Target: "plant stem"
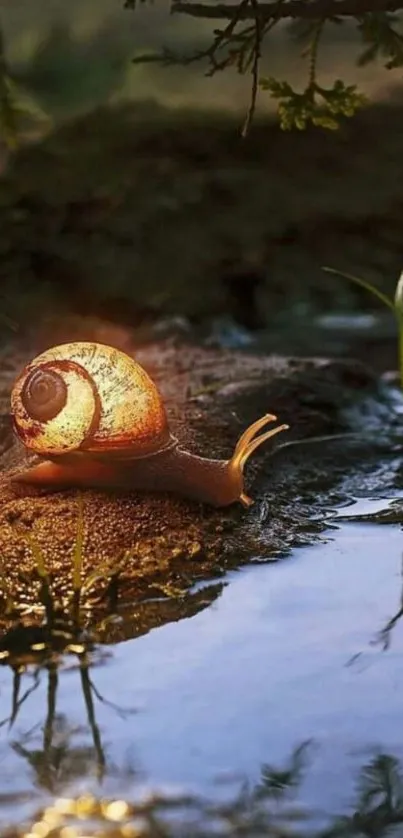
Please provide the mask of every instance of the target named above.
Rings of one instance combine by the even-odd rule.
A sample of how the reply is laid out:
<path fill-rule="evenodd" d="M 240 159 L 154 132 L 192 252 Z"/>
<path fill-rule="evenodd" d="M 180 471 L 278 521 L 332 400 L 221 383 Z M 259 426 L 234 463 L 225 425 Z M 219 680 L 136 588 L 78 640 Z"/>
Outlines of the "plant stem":
<path fill-rule="evenodd" d="M 80 606 L 82 583 L 83 547 L 84 535 L 84 505 L 83 496 L 80 495 L 78 501 L 78 513 L 76 541 L 74 546 L 73 557 L 73 590 L 72 611 L 73 621 L 77 631 L 79 627 Z"/>
<path fill-rule="evenodd" d="M 398 329 L 398 357 L 400 380 L 401 388 L 403 391 L 403 315 L 396 313 Z"/>
<path fill-rule="evenodd" d="M 313 38 L 309 48 L 309 80 L 308 87 L 314 94 L 316 82 L 316 75 L 317 63 L 320 39 L 324 28 L 325 21 L 321 18 L 318 22 L 315 28 Z"/>
<path fill-rule="evenodd" d="M 84 538 L 84 504 L 82 495 L 80 495 L 78 501 L 77 531 L 73 554 L 73 588 L 76 590 L 80 590 L 82 583 L 83 544 Z"/>

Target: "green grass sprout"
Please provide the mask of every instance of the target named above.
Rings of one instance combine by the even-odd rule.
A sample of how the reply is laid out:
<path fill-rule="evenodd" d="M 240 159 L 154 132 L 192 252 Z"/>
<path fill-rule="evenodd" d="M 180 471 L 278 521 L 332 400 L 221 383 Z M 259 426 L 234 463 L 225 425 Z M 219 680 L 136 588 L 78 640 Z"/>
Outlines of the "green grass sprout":
<path fill-rule="evenodd" d="M 401 273 L 397 283 L 394 298 L 390 297 L 384 293 L 374 285 L 366 280 L 349 273 L 347 273 L 331 267 L 323 266 L 322 270 L 333 275 L 339 276 L 365 289 L 379 300 L 388 308 L 392 311 L 396 319 L 398 335 L 398 365 L 400 380 L 400 384 L 403 391 L 403 272 Z"/>

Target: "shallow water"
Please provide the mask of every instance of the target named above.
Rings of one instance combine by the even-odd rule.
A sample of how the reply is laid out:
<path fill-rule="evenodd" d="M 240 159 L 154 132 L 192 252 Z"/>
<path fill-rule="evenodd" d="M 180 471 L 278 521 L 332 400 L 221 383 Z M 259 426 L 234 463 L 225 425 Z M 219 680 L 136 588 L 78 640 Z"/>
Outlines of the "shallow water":
<path fill-rule="evenodd" d="M 403 760 L 403 741 L 401 736 L 403 673 L 400 664 L 403 634 L 398 620 L 390 633 L 382 632 L 399 609 L 402 585 L 402 538 L 400 524 L 351 523 L 346 516 L 378 514 L 390 506 L 390 501 L 359 499 L 340 510 L 339 528 L 332 531 L 328 543 L 295 550 L 288 559 L 264 566 L 252 565 L 228 576 L 220 598 L 195 616 L 154 629 L 146 635 L 121 644 L 95 658 L 89 677 L 95 686 L 92 731 L 86 715 L 85 680 L 73 657 L 66 659 L 54 698 L 55 674 L 41 671 L 37 687 L 21 705 L 11 729 L 5 723 L 0 730 L 1 790 L 1 823 L 18 821 L 51 796 L 92 790 L 133 800 L 145 788 L 193 792 L 211 798 L 231 798 L 245 779 L 258 784 L 264 764 L 285 768 L 294 749 L 311 739 L 303 753 L 306 758 L 296 799 L 309 816 L 304 826 L 316 829 L 349 810 L 358 773 L 379 751 Z M 13 684 L 12 672 L 6 667 L 0 673 L 0 717 L 6 719 L 10 713 Z M 21 696 L 33 684 L 32 673 L 22 676 Z M 97 774 L 106 774 L 98 787 Z"/>

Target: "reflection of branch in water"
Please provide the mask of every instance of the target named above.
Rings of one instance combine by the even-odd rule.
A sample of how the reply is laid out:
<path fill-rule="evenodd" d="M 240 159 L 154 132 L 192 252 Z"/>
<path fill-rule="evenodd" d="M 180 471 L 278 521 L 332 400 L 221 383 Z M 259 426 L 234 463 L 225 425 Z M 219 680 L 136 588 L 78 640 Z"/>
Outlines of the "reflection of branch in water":
<path fill-rule="evenodd" d="M 109 707 L 115 711 L 122 719 L 126 719 L 127 715 L 132 715 L 138 712 L 136 708 L 124 708 L 115 703 L 110 700 L 105 698 L 99 691 L 93 682 L 88 675 L 89 684 L 93 693 L 99 702 Z"/>
<path fill-rule="evenodd" d="M 397 758 L 389 754 L 379 753 L 366 765 L 361 770 L 358 780 L 357 789 L 358 793 L 352 814 L 336 817 L 331 827 L 320 834 L 320 838 L 358 838 L 358 836 L 368 836 L 368 838 L 380 838 L 393 835 L 400 836 L 401 832 L 394 831 L 395 827 L 403 824 L 403 780 L 400 762 Z"/>
<path fill-rule="evenodd" d="M 403 616 L 403 556 L 402 554 L 400 574 L 401 581 L 400 602 L 399 610 L 390 618 L 382 629 L 378 633 L 375 639 L 373 640 L 372 645 L 382 645 L 383 650 L 385 651 L 389 649 L 391 642 L 391 635 L 395 626 Z"/>
<path fill-rule="evenodd" d="M 370 642 L 370 646 L 382 646 L 382 651 L 386 651 L 390 648 L 391 642 L 391 636 L 394 628 L 403 616 L 403 553 L 402 555 L 401 562 L 400 577 L 401 581 L 400 600 L 399 608 L 395 613 L 376 634 L 374 638 Z M 349 658 L 346 666 L 351 666 L 361 659 L 363 652 L 358 652 Z"/>
<path fill-rule="evenodd" d="M 329 818 L 329 826 L 319 828 L 308 824 L 314 814 L 297 804 L 289 805 L 287 792 L 298 792 L 307 773 L 306 750 L 310 743 L 306 742 L 295 748 L 285 769 L 263 765 L 261 771 L 262 780 L 255 786 L 245 783 L 233 798 L 224 802 L 208 800 L 195 794 L 169 795 L 155 794 L 133 804 L 124 800 L 101 800 L 90 795 L 86 796 L 84 813 L 82 798 L 57 801 L 45 810 L 44 826 L 50 824 L 54 812 L 59 831 L 73 823 L 77 817 L 90 823 L 83 833 L 123 838 L 128 835 L 141 835 L 148 838 L 213 838 L 218 835 L 230 835 L 234 838 L 258 836 L 270 838 L 301 838 L 308 835 L 313 838 L 384 838 L 402 835 L 396 828 L 403 825 L 403 780 L 401 762 L 391 754 L 377 753 L 361 769 L 358 777 L 356 797 L 349 813 Z M 279 776 L 283 779 L 280 796 L 261 793 L 262 787 L 277 788 Z M 41 816 L 36 816 L 37 834 L 41 835 Z"/>
<path fill-rule="evenodd" d="M 261 782 L 256 788 L 255 792 L 258 797 L 280 799 L 288 792 L 297 789 L 302 782 L 307 766 L 308 752 L 314 741 L 310 739 L 297 746 L 293 751 L 288 764 L 285 768 L 281 769 L 276 768 L 269 764 L 263 764 L 261 771 Z"/>
<path fill-rule="evenodd" d="M 17 717 L 19 711 L 24 702 L 26 701 L 30 694 L 36 690 L 40 682 L 40 669 L 36 670 L 34 674 L 34 682 L 32 686 L 27 689 L 20 699 L 19 697 L 21 685 L 21 674 L 19 668 L 12 668 L 13 674 L 12 703 L 11 714 L 0 722 L 0 728 L 8 724 L 11 729 Z"/>
<path fill-rule="evenodd" d="M 93 689 L 89 674 L 89 666 L 87 657 L 81 659 L 80 674 L 83 694 L 87 712 L 87 717 L 92 735 L 93 742 L 97 757 L 97 776 L 100 781 L 104 775 L 106 762 L 100 734 L 99 728 L 96 722 L 95 712 L 93 698 Z"/>
<path fill-rule="evenodd" d="M 385 651 L 390 647 L 391 639 L 391 634 L 394 627 L 399 621 L 403 616 L 403 603 L 396 613 L 385 625 L 378 634 L 377 638 L 373 641 L 373 645 L 380 643 Z"/>
<path fill-rule="evenodd" d="M 36 561 L 41 578 L 40 602 L 44 608 L 40 624 L 26 624 L 23 619 L 8 622 L 6 631 L 0 641 L 0 664 L 9 667 L 14 673 L 11 714 L 0 725 L 15 724 L 21 707 L 40 682 L 41 672 L 47 672 L 47 710 L 42 732 L 42 742 L 36 748 L 39 724 L 25 732 L 21 740 L 12 742 L 13 750 L 26 761 L 35 775 L 35 782 L 54 794 L 72 780 L 93 774 L 102 782 L 107 764 L 100 730 L 96 717 L 96 700 L 113 709 L 121 718 L 138 711 L 120 707 L 100 693 L 90 677 L 90 654 L 101 640 L 103 644 L 144 634 L 156 625 L 186 618 L 205 608 L 221 594 L 223 582 L 211 584 L 190 594 L 140 602 L 130 621 L 124 620 L 116 626 L 110 614 L 100 622 L 94 620 L 90 630 L 84 630 L 87 613 L 80 609 L 82 592 L 89 585 L 81 582 L 82 538 L 78 537 L 75 564 L 75 596 L 72 608 L 55 600 L 42 555 L 34 544 Z M 71 737 L 83 729 L 69 727 L 67 718 L 56 712 L 59 687 L 59 665 L 63 663 L 66 653 L 73 655 L 78 664 L 71 668 L 79 672 L 88 725 L 92 741 L 90 746 L 72 747 Z M 22 675 L 33 668 L 35 672 L 34 684 L 21 696 Z"/>
<path fill-rule="evenodd" d="M 52 774 L 53 776 L 55 766 L 54 753 L 55 749 L 52 746 L 56 715 L 56 701 L 58 682 L 58 675 L 57 666 L 53 663 L 48 666 L 47 713 L 43 731 L 43 748 L 42 752 L 38 751 L 31 752 L 19 743 L 14 743 L 14 749 L 17 753 L 26 758 L 33 768 L 37 770 L 40 775 L 40 784 L 51 791 L 53 787 Z M 14 695 L 16 691 L 18 695 L 19 685 L 15 678 L 13 693 L 13 721 L 15 720 L 19 709 L 14 710 Z"/>
<path fill-rule="evenodd" d="M 71 776 L 88 775 L 88 762 L 91 757 L 91 751 L 84 747 L 73 748 L 69 744 L 70 736 L 77 732 L 77 729 L 69 729 L 63 717 L 57 715 L 57 695 L 59 683 L 58 663 L 53 661 L 46 666 L 48 674 L 47 699 L 47 712 L 43 730 L 42 748 L 31 750 L 20 742 L 14 742 L 13 747 L 16 753 L 26 759 L 36 774 L 38 784 L 53 792 Z M 96 721 L 92 686 L 89 676 L 89 661 L 80 654 L 80 676 L 89 727 L 96 758 L 96 775 L 101 780 L 104 774 L 106 762 L 99 728 Z M 39 685 L 39 676 L 42 669 L 36 671 L 34 685 L 19 698 L 21 679 L 21 673 L 15 671 L 14 675 L 12 697 L 12 713 L 7 721 L 15 722 L 20 708 L 29 695 Z M 56 736 L 59 741 L 55 742 Z M 29 738 L 31 734 L 24 738 Z"/>
<path fill-rule="evenodd" d="M 58 673 L 56 665 L 52 664 L 48 667 L 47 713 L 47 715 L 44 727 L 43 740 L 44 767 L 47 775 L 46 780 L 46 785 L 49 789 L 52 786 L 50 772 L 50 768 L 52 760 L 52 747 L 54 730 L 56 713 L 56 702 L 58 683 Z"/>

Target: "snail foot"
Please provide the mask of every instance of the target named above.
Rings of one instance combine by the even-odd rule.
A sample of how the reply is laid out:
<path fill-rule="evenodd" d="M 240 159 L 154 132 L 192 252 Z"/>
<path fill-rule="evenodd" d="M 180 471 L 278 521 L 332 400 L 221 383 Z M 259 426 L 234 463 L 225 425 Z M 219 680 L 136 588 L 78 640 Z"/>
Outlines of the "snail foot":
<path fill-rule="evenodd" d="M 111 480 L 110 469 L 106 470 L 102 464 L 93 462 L 67 463 L 60 463 L 46 460 L 13 475 L 10 482 L 21 484 L 27 484 L 49 489 L 59 490 L 65 488 L 94 487 L 92 488 L 103 487 L 110 484 Z"/>

